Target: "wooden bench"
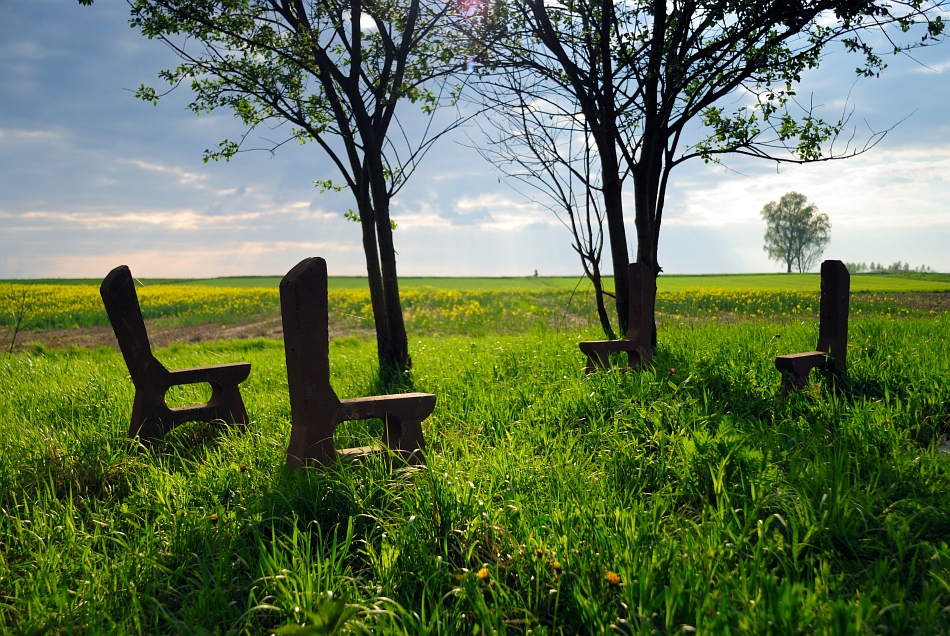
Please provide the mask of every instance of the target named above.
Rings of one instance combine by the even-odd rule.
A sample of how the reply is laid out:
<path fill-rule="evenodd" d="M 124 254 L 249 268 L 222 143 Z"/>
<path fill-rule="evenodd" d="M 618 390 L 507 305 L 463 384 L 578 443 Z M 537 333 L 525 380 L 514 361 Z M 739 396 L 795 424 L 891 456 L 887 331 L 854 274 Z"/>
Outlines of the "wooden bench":
<path fill-rule="evenodd" d="M 836 374 L 843 374 L 846 367 L 846 360 L 850 283 L 850 275 L 844 264 L 836 260 L 825 260 L 821 266 L 821 282 L 819 338 L 815 351 L 778 356 L 775 360 L 775 367 L 782 373 L 782 393 L 799 390 L 806 385 L 810 370 L 814 368 L 829 370 Z"/>
<path fill-rule="evenodd" d="M 153 356 L 130 269 L 123 265 L 112 270 L 105 278 L 100 287 L 100 293 L 135 389 L 129 436 L 133 438 L 137 435 L 146 444 L 184 422 L 193 421 L 209 422 L 220 420 L 243 427 L 248 423 L 247 414 L 238 387 L 249 375 L 251 364 L 237 363 L 170 371 Z M 213 388 L 210 400 L 205 404 L 175 408 L 168 408 L 164 396 L 171 386 L 207 383 Z"/>
<path fill-rule="evenodd" d="M 383 420 L 385 427 L 382 443 L 411 463 L 423 463 L 424 459 L 421 452 L 425 445 L 421 423 L 435 409 L 436 395 L 422 393 L 412 393 L 339 400 L 330 383 L 327 284 L 326 261 L 314 256 L 300 262 L 284 276 L 280 284 L 280 299 L 292 419 L 292 425 L 287 461 L 291 467 L 298 468 L 311 463 L 321 465 L 331 463 L 339 456 L 357 456 L 380 450 L 381 446 L 375 445 L 336 450 L 333 438 L 337 426 L 344 421 L 377 418 Z"/>
<path fill-rule="evenodd" d="M 586 373 L 591 374 L 598 368 L 610 368 L 609 357 L 611 353 L 626 352 L 628 356 L 628 365 L 631 369 L 652 359 L 652 343 L 656 289 L 656 278 L 652 269 L 647 263 L 631 263 L 628 267 L 629 298 L 628 303 L 628 328 L 624 339 L 609 341 L 592 341 L 579 343 L 580 350 L 587 356 Z"/>

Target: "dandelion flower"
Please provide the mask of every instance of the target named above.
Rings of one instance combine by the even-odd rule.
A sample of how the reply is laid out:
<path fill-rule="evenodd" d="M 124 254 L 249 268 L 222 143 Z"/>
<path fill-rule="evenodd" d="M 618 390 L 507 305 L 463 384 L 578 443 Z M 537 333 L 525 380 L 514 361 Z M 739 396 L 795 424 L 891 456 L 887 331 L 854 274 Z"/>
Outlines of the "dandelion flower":
<path fill-rule="evenodd" d="M 218 517 L 219 518 L 217 513 L 214 513 L 210 515 L 210 520 L 211 518 L 212 523 L 216 523 L 218 521 Z"/>
<path fill-rule="evenodd" d="M 609 585 L 618 585 L 620 582 L 620 576 L 616 573 L 612 571 L 608 571 L 606 574 L 606 580 Z"/>
<path fill-rule="evenodd" d="M 555 560 L 552 564 L 553 569 L 556 571 L 560 571 L 562 567 L 561 563 L 559 561 Z"/>
<path fill-rule="evenodd" d="M 490 578 L 490 573 L 487 567 L 482 567 L 477 573 L 476 575 L 480 580 L 485 581 Z"/>

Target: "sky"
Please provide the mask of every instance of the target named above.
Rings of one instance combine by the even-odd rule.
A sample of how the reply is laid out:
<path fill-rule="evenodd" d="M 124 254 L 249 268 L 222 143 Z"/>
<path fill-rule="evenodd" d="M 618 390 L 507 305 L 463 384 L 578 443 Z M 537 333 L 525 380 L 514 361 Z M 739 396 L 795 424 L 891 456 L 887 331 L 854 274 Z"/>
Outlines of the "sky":
<path fill-rule="evenodd" d="M 353 204 L 348 194 L 319 193 L 314 180 L 339 178 L 316 144 L 284 146 L 275 152 L 243 153 L 227 163 L 201 162 L 205 150 L 245 132 L 229 111 L 197 116 L 187 109 L 190 91 L 179 88 L 154 106 L 133 97 L 141 83 L 159 88 L 158 71 L 176 66 L 177 58 L 168 48 L 128 27 L 128 4 L 119 0 L 97 0 L 92 7 L 81 7 L 76 0 L 0 0 L 0 278 L 101 277 L 118 264 L 127 264 L 138 277 L 200 278 L 218 276 L 281 275 L 306 256 L 324 256 L 331 275 L 366 275 L 358 225 L 342 218 Z M 904 262 L 950 273 L 950 42 L 908 56 L 890 56 L 882 77 L 854 81 L 857 59 L 834 46 L 818 70 L 807 74 L 798 96 L 822 106 L 825 116 L 836 116 L 849 103 L 857 136 L 898 125 L 872 151 L 851 160 L 794 166 L 731 157 L 724 166 L 689 162 L 673 171 L 660 241 L 659 263 L 668 274 L 784 271 L 763 250 L 762 206 L 792 190 L 802 192 L 832 221 L 831 240 L 823 256 L 851 262 Z M 486 276 L 581 275 L 568 230 L 522 187 L 520 192 L 470 146 L 479 129 L 469 127 L 439 141 L 393 203 L 398 270 L 403 276 Z M 627 200 L 629 248 L 636 254 L 631 200 Z"/>

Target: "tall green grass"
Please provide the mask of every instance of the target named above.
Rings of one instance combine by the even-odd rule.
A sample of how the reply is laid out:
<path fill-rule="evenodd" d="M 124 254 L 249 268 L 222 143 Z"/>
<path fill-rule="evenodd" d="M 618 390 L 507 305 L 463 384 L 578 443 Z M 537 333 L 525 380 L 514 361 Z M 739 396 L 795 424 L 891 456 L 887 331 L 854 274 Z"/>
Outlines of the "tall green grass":
<path fill-rule="evenodd" d="M 533 330 L 519 335 L 414 338 L 413 388 L 438 394 L 437 409 L 424 425 L 429 446 L 424 470 L 391 466 L 384 458 L 291 474 L 282 467 L 290 427 L 282 345 L 265 340 L 167 348 L 157 353 L 171 368 L 247 359 L 254 367 L 242 389 L 252 422 L 245 435 L 212 425 L 186 424 L 147 451 L 124 438 L 133 392 L 121 357 L 109 350 L 34 351 L 0 359 L 0 629 L 10 633 L 262 633 L 289 625 L 343 622 L 343 632 L 393 634 L 532 633 L 724 634 L 936 634 L 950 631 L 950 462 L 937 445 L 950 429 L 950 317 L 922 318 L 855 317 L 851 325 L 848 377 L 837 381 L 814 375 L 805 393 L 782 398 L 772 360 L 776 354 L 812 349 L 818 330 L 814 321 L 667 324 L 650 368 L 585 376 L 576 341 L 598 336 L 594 331 Z M 331 346 L 332 381 L 341 398 L 366 394 L 375 384 L 373 344 L 348 337 Z M 340 443 L 363 443 L 379 432 L 379 424 L 344 426 Z M 197 398 L 200 391 L 175 394 L 176 403 Z"/>

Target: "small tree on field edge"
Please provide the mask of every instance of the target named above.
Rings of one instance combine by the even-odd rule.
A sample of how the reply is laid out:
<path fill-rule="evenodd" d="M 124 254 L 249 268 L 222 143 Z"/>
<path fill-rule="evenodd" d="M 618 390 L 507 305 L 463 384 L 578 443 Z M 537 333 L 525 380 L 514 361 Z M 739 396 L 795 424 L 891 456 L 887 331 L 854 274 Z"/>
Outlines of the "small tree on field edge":
<path fill-rule="evenodd" d="M 256 149 L 273 152 L 287 143 L 315 143 L 331 161 L 341 179 L 315 179 L 320 191 L 349 189 L 358 207 L 344 217 L 360 223 L 376 334 L 380 374 L 394 379 L 403 378 L 411 363 L 398 283 L 390 204 L 435 142 L 464 121 L 460 115 L 444 117 L 444 107 L 454 107 L 460 87 L 452 78 L 464 65 L 464 51 L 459 50 L 450 24 L 457 7 L 454 0 L 308 0 L 127 0 L 131 11 L 130 25 L 139 29 L 145 37 L 163 42 L 180 58 L 180 66 L 158 73 L 172 88 L 189 85 L 194 97 L 188 107 L 199 115 L 221 109 L 230 110 L 247 129 L 238 141 L 226 139 L 205 153 L 205 161 L 229 160 L 239 153 Z M 244 147 L 252 130 L 261 129 L 283 136 L 258 148 Z M 409 128 L 402 117 L 407 109 L 423 111 L 422 125 Z M 164 95 L 143 84 L 135 95 L 154 104 Z M 79 0 L 79 4 L 92 5 L 94 0 Z"/>
<path fill-rule="evenodd" d="M 827 214 L 819 213 L 816 204 L 808 204 L 805 195 L 793 191 L 782 196 L 778 203 L 773 201 L 765 205 L 761 213 L 767 224 L 764 250 L 769 253 L 769 258 L 786 264 L 787 272 L 791 273 L 793 264 L 797 266 L 799 272 L 808 271 L 817 262 L 830 239 L 831 224 Z"/>

